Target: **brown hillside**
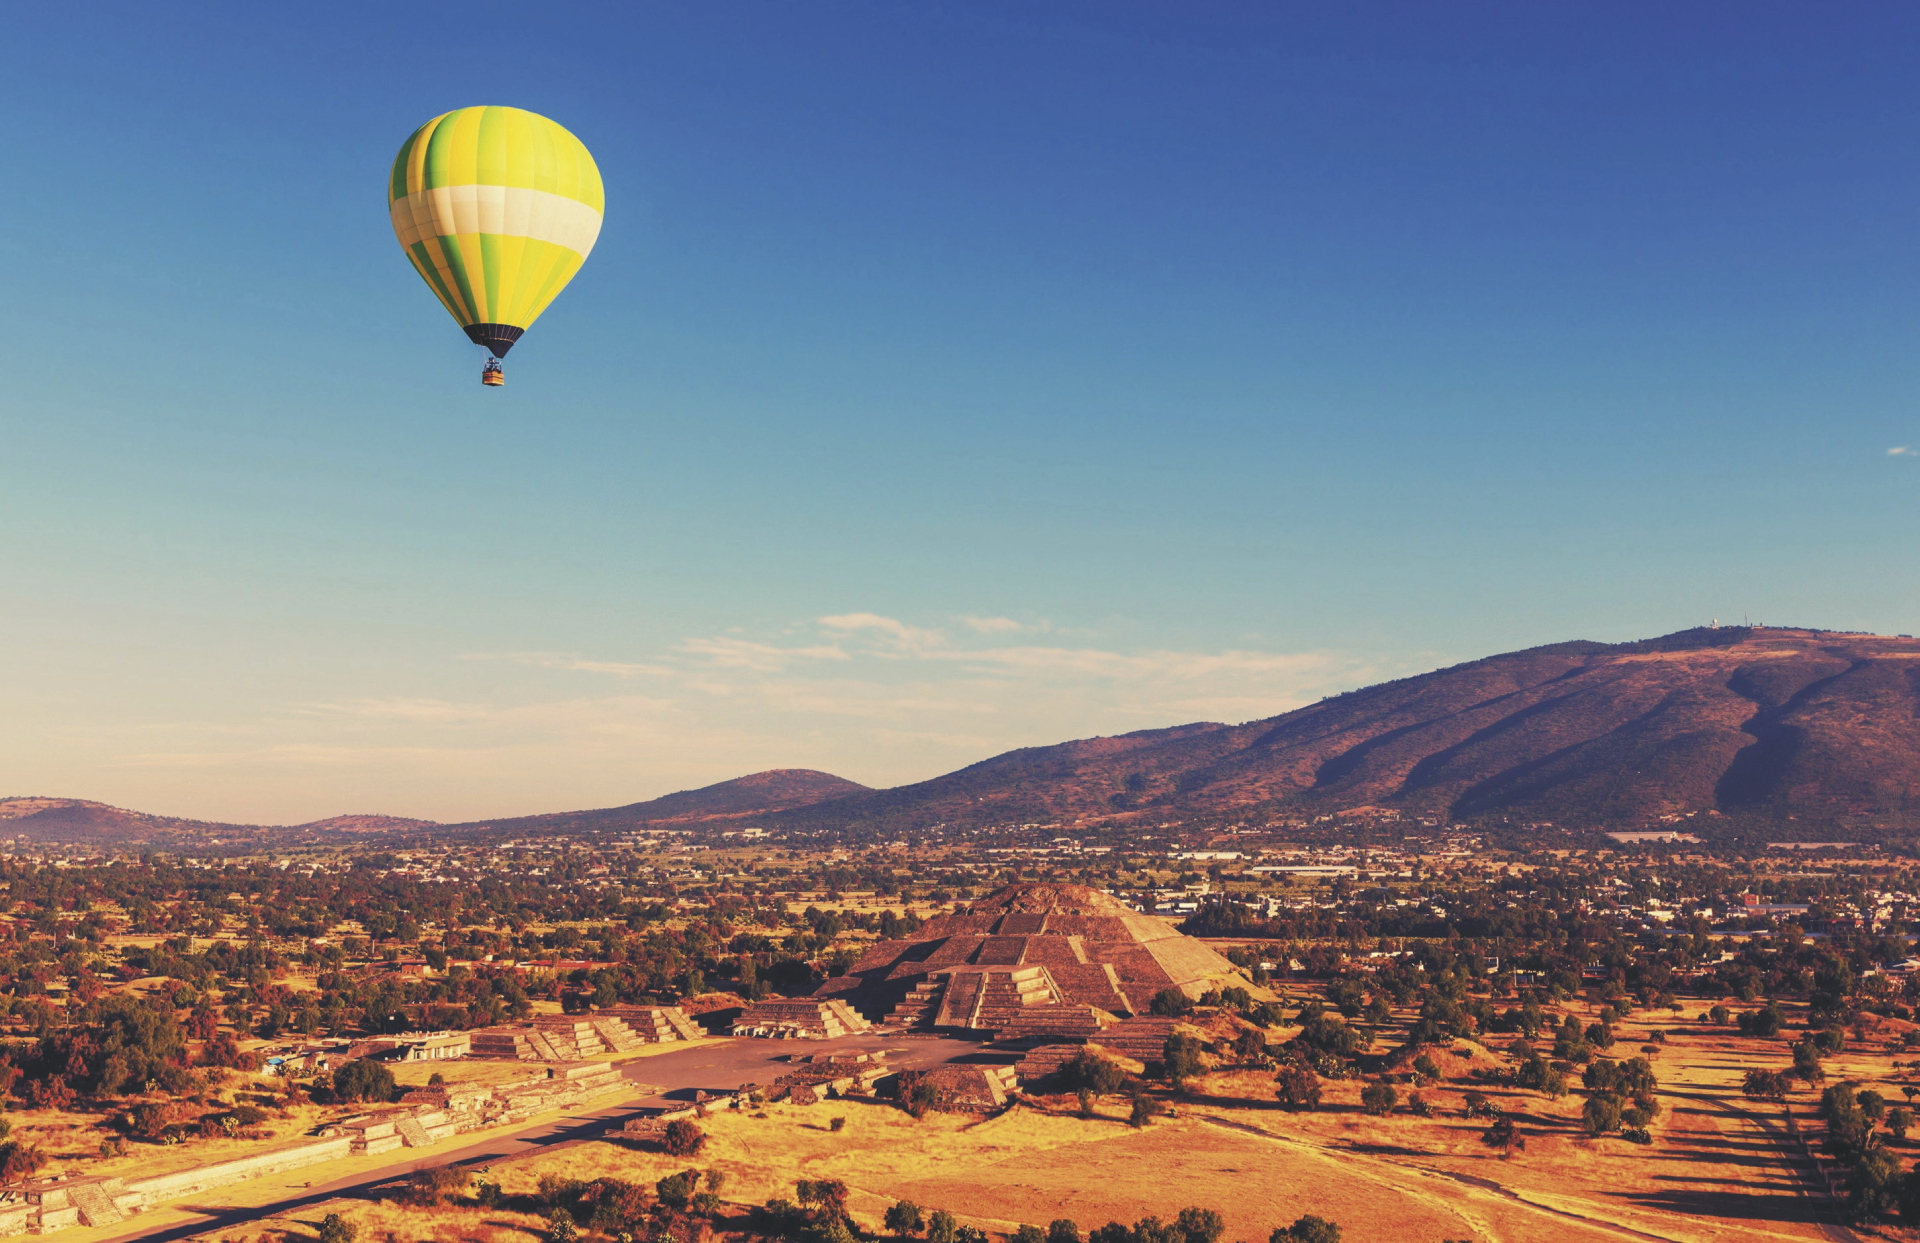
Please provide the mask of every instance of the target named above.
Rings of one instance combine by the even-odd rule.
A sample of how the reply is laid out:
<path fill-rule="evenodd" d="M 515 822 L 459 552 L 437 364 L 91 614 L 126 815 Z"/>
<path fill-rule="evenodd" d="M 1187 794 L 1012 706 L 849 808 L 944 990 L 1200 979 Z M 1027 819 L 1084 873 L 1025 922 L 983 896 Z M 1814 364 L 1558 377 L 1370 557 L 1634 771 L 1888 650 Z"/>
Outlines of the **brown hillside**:
<path fill-rule="evenodd" d="M 903 827 L 910 824 L 1040 822 L 1223 813 L 1254 809 L 1322 814 L 1367 805 L 1461 817 L 1496 814 L 1579 823 L 1635 823 L 1700 810 L 1812 816 L 1920 809 L 1920 639 L 1768 628 L 1718 628 L 1627 644 L 1567 643 L 1501 655 L 1341 695 L 1287 714 L 1238 726 L 1205 723 L 1015 751 L 923 783 L 841 799 L 786 814 L 785 821 Z"/>
<path fill-rule="evenodd" d="M 643 802 L 614 808 L 547 814 L 490 821 L 455 827 L 534 832 L 601 830 L 643 825 L 697 822 L 775 812 L 869 791 L 867 786 L 820 771 L 801 769 L 775 769 Z"/>

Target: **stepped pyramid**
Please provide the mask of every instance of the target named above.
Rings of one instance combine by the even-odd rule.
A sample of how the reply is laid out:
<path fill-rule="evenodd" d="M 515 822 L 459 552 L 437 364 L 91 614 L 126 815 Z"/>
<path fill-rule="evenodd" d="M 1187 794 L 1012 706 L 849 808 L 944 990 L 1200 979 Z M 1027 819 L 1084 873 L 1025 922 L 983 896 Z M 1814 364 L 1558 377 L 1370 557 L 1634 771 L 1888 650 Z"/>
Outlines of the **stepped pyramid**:
<path fill-rule="evenodd" d="M 871 1026 L 862 1016 L 844 1003 L 834 999 L 806 998 L 764 1000 L 747 1007 L 734 1021 L 731 1030 L 733 1035 L 779 1038 L 825 1039 L 865 1031 Z"/>
<path fill-rule="evenodd" d="M 931 1026 L 995 1032 L 1005 1038 L 1036 1037 L 1090 1039 L 1115 1016 L 1143 1014 L 1157 993 L 1174 987 L 1195 998 L 1217 983 L 1248 983 L 1224 957 L 1158 919 L 1135 912 L 1111 896 L 1085 886 L 1030 883 L 1007 887 L 963 910 L 931 920 L 908 939 L 872 945 L 847 975 L 824 982 L 814 997 L 846 1001 L 867 1016 L 884 1016 L 888 1026 Z"/>
<path fill-rule="evenodd" d="M 656 1006 L 618 1005 L 598 1011 L 593 1016 L 595 1021 L 609 1020 L 621 1022 L 629 1029 L 632 1037 L 643 1043 L 661 1043 L 679 1040 L 691 1040 L 703 1038 L 707 1033 L 679 1006 Z"/>

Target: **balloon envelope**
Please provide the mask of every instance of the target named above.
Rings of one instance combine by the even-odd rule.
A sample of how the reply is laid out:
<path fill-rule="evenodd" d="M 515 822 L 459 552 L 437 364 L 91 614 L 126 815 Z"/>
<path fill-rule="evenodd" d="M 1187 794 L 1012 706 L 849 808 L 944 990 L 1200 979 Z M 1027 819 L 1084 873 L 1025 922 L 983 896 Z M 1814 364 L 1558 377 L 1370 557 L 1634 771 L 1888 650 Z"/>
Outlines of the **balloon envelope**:
<path fill-rule="evenodd" d="M 511 107 L 477 106 L 448 112 L 420 126 L 399 150 L 389 182 L 390 215 L 398 240 L 422 278 L 475 343 L 502 357 L 577 272 L 597 240 L 604 209 L 603 183 L 593 157 L 576 137 L 557 123 L 531 112 Z"/>

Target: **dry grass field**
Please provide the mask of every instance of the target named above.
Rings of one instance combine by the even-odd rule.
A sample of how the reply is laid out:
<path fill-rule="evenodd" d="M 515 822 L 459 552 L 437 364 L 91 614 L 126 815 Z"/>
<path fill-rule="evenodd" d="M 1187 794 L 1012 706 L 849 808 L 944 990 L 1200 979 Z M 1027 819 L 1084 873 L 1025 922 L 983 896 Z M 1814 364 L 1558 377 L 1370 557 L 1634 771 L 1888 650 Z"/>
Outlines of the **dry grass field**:
<path fill-rule="evenodd" d="M 1360 1080 L 1326 1081 L 1320 1110 L 1295 1114 L 1273 1103 L 1270 1071 L 1224 1070 L 1194 1080 L 1148 1128 L 1129 1128 L 1122 1099 L 1109 1097 L 1088 1120 L 1068 1097 L 1035 1098 L 996 1118 L 937 1113 L 917 1122 L 891 1106 L 853 1102 L 718 1112 L 707 1123 L 709 1148 L 691 1162 L 615 1143 L 590 1144 L 504 1167 L 497 1174 L 508 1192 L 531 1193 L 542 1175 L 584 1179 L 611 1176 L 646 1184 L 692 1165 L 727 1171 L 726 1199 L 743 1206 L 791 1194 L 797 1178 L 836 1178 L 850 1185 L 855 1216 L 871 1229 L 896 1198 L 953 1212 L 995 1234 L 1068 1216 L 1085 1228 L 1198 1206 L 1222 1212 L 1230 1240 L 1258 1241 L 1307 1211 L 1341 1222 L 1351 1243 L 1654 1239 L 1684 1243 L 1910 1237 L 1899 1228 L 1847 1229 L 1818 1190 L 1817 1171 L 1786 1131 L 1789 1107 L 1803 1128 L 1814 1127 L 1818 1093 L 1801 1087 L 1786 1106 L 1749 1100 L 1739 1091 L 1745 1070 L 1787 1064 L 1786 1040 L 1761 1040 L 1661 1010 L 1623 1021 L 1613 1057 L 1648 1056 L 1662 1082 L 1652 1145 L 1587 1136 L 1579 1124 L 1583 1093 L 1555 1100 L 1474 1077 L 1508 1064 L 1503 1038 L 1437 1055 L 1444 1079 L 1420 1090 L 1435 1114 L 1370 1117 L 1359 1109 Z M 1876 1038 L 1828 1061 L 1829 1082 L 1853 1078 L 1899 1101 L 1904 1072 Z M 1481 1091 L 1517 1123 L 1527 1147 L 1504 1158 L 1480 1141 L 1487 1122 L 1463 1116 L 1466 1092 Z M 489 1231 L 514 1228 L 496 1214 Z"/>

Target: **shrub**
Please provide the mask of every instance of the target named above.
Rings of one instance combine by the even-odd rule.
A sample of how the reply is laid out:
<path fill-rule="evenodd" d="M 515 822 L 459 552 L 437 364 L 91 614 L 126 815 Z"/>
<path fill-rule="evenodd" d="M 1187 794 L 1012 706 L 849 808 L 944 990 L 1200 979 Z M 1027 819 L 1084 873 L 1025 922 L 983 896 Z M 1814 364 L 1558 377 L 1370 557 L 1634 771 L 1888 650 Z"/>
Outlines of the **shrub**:
<path fill-rule="evenodd" d="M 1437 1081 L 1443 1078 L 1441 1070 L 1430 1054 L 1423 1052 L 1412 1063 L 1413 1070 L 1425 1079 L 1432 1081 Z"/>
<path fill-rule="evenodd" d="M 1309 1213 L 1297 1219 L 1291 1226 L 1274 1230 L 1270 1236 L 1269 1243 L 1340 1243 L 1342 1236 L 1341 1228 L 1335 1223 Z"/>
<path fill-rule="evenodd" d="M 956 1243 L 960 1229 L 959 1224 L 952 1214 L 942 1210 L 933 1212 L 928 1221 L 926 1237 L 929 1243 Z"/>
<path fill-rule="evenodd" d="M 1787 1073 L 1762 1069 L 1752 1069 L 1745 1073 L 1743 1081 L 1743 1094 L 1750 1098 L 1783 1102 L 1790 1088 L 1790 1079 Z"/>
<path fill-rule="evenodd" d="M 575 1243 L 579 1236 L 577 1226 L 569 1211 L 563 1208 L 553 1210 L 548 1218 L 546 1227 L 541 1236 L 542 1243 Z"/>
<path fill-rule="evenodd" d="M 1126 1078 L 1126 1073 L 1118 1064 L 1096 1053 L 1083 1049 L 1061 1067 L 1059 1074 L 1062 1085 L 1070 1090 L 1088 1091 L 1096 1095 L 1106 1095 L 1119 1091 Z"/>
<path fill-rule="evenodd" d="M 923 1211 L 916 1203 L 902 1200 L 897 1202 L 885 1212 L 884 1223 L 887 1229 L 896 1236 L 903 1237 L 917 1235 L 925 1226 Z"/>
<path fill-rule="evenodd" d="M 847 1119 L 843 1116 L 836 1116 L 830 1119 L 829 1126 L 829 1130 L 836 1133 L 841 1131 L 845 1128 Z"/>
<path fill-rule="evenodd" d="M 660 1202 L 675 1211 L 684 1211 L 692 1199 L 698 1187 L 700 1176 L 697 1170 L 688 1170 L 657 1181 L 655 1185 L 655 1193 Z"/>
<path fill-rule="evenodd" d="M 1398 1100 L 1397 1091 L 1389 1084 L 1376 1082 L 1367 1085 L 1361 1092 L 1361 1100 L 1363 1111 L 1371 1116 L 1385 1116 L 1391 1113 Z"/>
<path fill-rule="evenodd" d="M 404 1194 L 408 1202 L 423 1207 L 437 1206 L 464 1192 L 471 1179 L 471 1172 L 457 1165 L 417 1168 L 408 1178 Z"/>
<path fill-rule="evenodd" d="M 1038 1227 L 1030 1224 L 1022 1224 L 1009 1237 L 1008 1243 L 1045 1243 L 1046 1237 L 1045 1232 Z"/>
<path fill-rule="evenodd" d="M 1177 1088 L 1183 1085 L 1185 1080 L 1201 1073 L 1203 1069 L 1200 1044 L 1196 1037 L 1183 1033 L 1170 1034 L 1165 1043 L 1162 1061 L 1167 1079 Z"/>
<path fill-rule="evenodd" d="M 1151 1101 L 1144 1095 L 1135 1095 L 1132 1100 L 1129 1118 L 1129 1125 L 1135 1128 L 1144 1128 L 1157 1111 Z"/>
<path fill-rule="evenodd" d="M 663 1133 L 661 1142 L 665 1152 L 676 1157 L 692 1156 L 699 1152 L 706 1142 L 706 1135 L 696 1124 L 683 1118 L 669 1123 Z"/>
<path fill-rule="evenodd" d="M 908 1090 L 905 1099 L 905 1109 L 914 1119 L 923 1118 L 927 1113 L 939 1109 L 941 1102 L 941 1092 L 935 1084 L 924 1081 L 915 1082 Z"/>
<path fill-rule="evenodd" d="M 1175 1017 L 1189 1013 L 1193 1007 L 1192 1001 L 1183 991 L 1176 987 L 1170 987 L 1160 991 L 1153 999 L 1150 1005 L 1150 1012 L 1155 1015 Z"/>
<path fill-rule="evenodd" d="M 343 1218 L 337 1213 L 328 1213 L 323 1219 L 319 1229 L 319 1243 L 353 1243 L 357 1235 L 357 1227 Z"/>
<path fill-rule="evenodd" d="M 1308 1067 L 1290 1063 L 1281 1067 L 1277 1072 L 1275 1078 L 1277 1100 L 1285 1107 L 1296 1110 L 1315 1110 L 1320 1102 L 1321 1090 L 1318 1076 Z"/>
<path fill-rule="evenodd" d="M 1083 1243 L 1080 1231 L 1076 1223 L 1070 1219 L 1057 1219 L 1049 1224 L 1047 1235 L 1047 1243 Z"/>
<path fill-rule="evenodd" d="M 1217 1243 L 1225 1229 L 1224 1220 L 1216 1210 L 1189 1207 L 1181 1210 L 1174 1224 L 1181 1243 Z"/>
<path fill-rule="evenodd" d="M 1515 1149 L 1524 1150 L 1526 1145 L 1524 1136 L 1519 1134 L 1511 1118 L 1503 1117 L 1497 1119 L 1480 1137 L 1483 1144 L 1500 1151 L 1504 1157 Z"/>
<path fill-rule="evenodd" d="M 811 1206 L 820 1220 L 838 1220 L 846 1217 L 849 1192 L 846 1182 L 831 1179 L 809 1180 L 802 1179 L 796 1183 L 797 1197 L 803 1205 Z"/>

